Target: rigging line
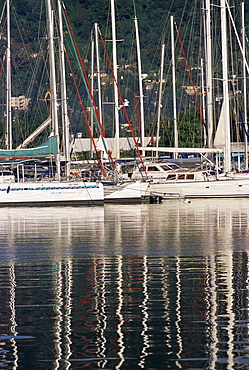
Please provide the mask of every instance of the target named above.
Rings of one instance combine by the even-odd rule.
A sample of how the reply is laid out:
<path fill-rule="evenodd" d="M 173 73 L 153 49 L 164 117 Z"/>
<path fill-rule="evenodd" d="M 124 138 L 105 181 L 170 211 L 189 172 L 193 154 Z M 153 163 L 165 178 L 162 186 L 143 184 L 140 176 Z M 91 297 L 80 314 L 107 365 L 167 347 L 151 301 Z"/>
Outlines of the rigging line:
<path fill-rule="evenodd" d="M 238 99 L 236 97 L 233 86 L 232 81 L 229 81 L 230 88 L 232 92 L 236 107 L 236 108 L 238 111 L 241 122 L 243 129 L 244 132 L 247 138 L 248 143 L 249 141 L 249 135 L 246 129 L 246 127 L 241 110 L 238 103 Z"/>
<path fill-rule="evenodd" d="M 31 93 L 31 92 L 34 87 L 33 87 L 36 82 L 35 75 L 35 71 L 37 64 L 37 62 L 33 68 L 33 63 L 31 63 L 31 57 L 29 52 L 28 51 L 28 46 L 27 36 L 24 32 L 24 28 L 22 28 L 20 22 L 17 12 L 14 6 L 13 8 L 12 6 L 13 14 L 15 21 L 19 34 L 23 46 L 22 49 L 23 53 L 27 60 L 29 65 L 29 74 L 31 70 L 31 75 L 30 82 L 27 86 L 27 90 L 26 92 L 29 97 Z M 19 82 L 19 78 L 18 80 L 20 86 L 23 86 L 23 81 Z M 16 68 L 23 67 L 20 65 L 16 64 Z M 24 60 L 26 59 L 22 57 Z"/>
<path fill-rule="evenodd" d="M 0 76 L 2 76 L 4 66 L 6 55 L 6 53 L 5 53 L 3 58 L 1 62 L 0 69 Z"/>
<path fill-rule="evenodd" d="M 134 16 L 135 18 L 136 16 L 136 10 L 135 1 L 133 0 Z"/>
<path fill-rule="evenodd" d="M 89 97 L 92 104 L 95 117 L 98 129 L 99 130 L 102 141 L 105 151 L 106 152 L 108 156 L 109 162 L 113 170 L 115 169 L 115 164 L 112 157 L 111 152 L 107 147 L 105 139 L 105 135 L 102 124 L 96 104 L 93 95 L 84 65 L 77 44 L 73 31 L 67 11 L 63 2 L 62 3 L 64 20 L 65 20 L 69 35 L 72 42 L 74 51 L 76 56 L 77 62 L 80 68 L 80 70 L 82 77 L 88 96 Z"/>
<path fill-rule="evenodd" d="M 65 51 L 66 58 L 69 66 L 71 77 L 72 75 L 74 85 L 76 90 L 76 91 L 79 101 L 84 118 L 87 125 L 87 128 L 95 150 L 97 155 L 97 159 L 102 171 L 103 175 L 106 176 L 106 172 L 103 166 L 102 162 L 98 156 L 97 148 L 96 145 L 92 132 L 87 115 L 84 107 L 82 99 L 80 93 L 75 77 L 67 52 Z"/>
<path fill-rule="evenodd" d="M 137 96 L 134 91 L 134 98 L 135 108 L 137 120 L 138 126 L 138 130 L 140 141 L 141 142 L 142 142 L 141 133 L 141 123 L 140 118 L 139 103 L 137 97 Z"/>
<path fill-rule="evenodd" d="M 185 53 L 188 57 L 190 55 L 192 56 L 197 54 L 196 47 L 196 41 L 197 37 L 196 25 L 200 26 L 197 15 L 197 1 L 194 1 L 188 11 L 190 16 L 183 29 L 184 21 L 184 14 L 185 10 L 183 10 L 183 16 L 179 24 L 178 29 L 181 29 L 181 35 L 182 43 L 188 46 Z M 181 89 L 180 95 L 178 99 L 177 109 L 178 115 L 181 110 L 181 106 L 184 105 L 184 110 L 186 111 L 188 104 L 188 96 L 185 94 L 184 89 Z M 187 85 L 189 80 L 188 74 L 186 69 L 182 78 L 182 86 Z M 185 1 L 185 7 L 188 5 Z M 176 38 L 175 45 L 178 41 Z M 176 60 L 176 63 L 180 62 Z M 184 42 L 187 41 L 187 43 Z M 179 95 L 179 91 L 178 94 Z"/>
<path fill-rule="evenodd" d="M 197 2 L 193 2 L 193 5 L 191 11 L 192 18 L 191 16 L 191 21 L 189 24 L 190 28 L 189 37 L 190 42 L 188 42 L 188 46 L 187 53 L 185 53 L 189 56 L 192 55 L 196 55 L 196 59 L 197 63 L 196 69 L 197 71 L 201 70 L 199 60 L 200 62 L 200 52 L 201 54 L 200 47 L 200 43 L 196 44 L 195 39 L 198 39 L 197 34 L 195 27 L 196 23 L 197 24 L 199 25 L 199 32 L 201 31 L 201 27 L 200 26 L 198 22 L 200 21 L 200 17 L 198 17 L 199 14 L 197 10 Z M 197 73 L 196 77 L 195 75 L 196 86 L 200 86 L 202 85 L 200 79 L 201 73 Z M 196 49 L 196 48 L 198 45 L 198 53 Z M 204 115 L 203 117 L 204 121 L 205 121 Z M 191 67 L 195 67 L 194 65 Z M 196 114 L 195 112 L 195 116 L 196 118 Z M 193 42 L 190 41 L 192 40 Z M 202 111 L 203 113 L 203 108 Z"/>
<path fill-rule="evenodd" d="M 115 83 L 117 87 L 118 93 L 126 119 L 130 129 L 131 133 L 137 152 L 138 156 L 143 168 L 145 175 L 146 173 L 147 175 L 145 166 L 136 140 L 133 128 L 128 115 L 124 101 L 121 93 L 120 90 L 117 80 L 116 80 L 110 59 L 108 53 L 104 39 L 99 28 L 99 33 L 100 39 L 102 43 L 106 56 L 112 75 L 114 82 Z"/>
<path fill-rule="evenodd" d="M 75 143 L 76 139 L 79 126 L 82 112 L 82 110 L 80 110 L 78 117 L 78 118 L 74 134 L 73 135 L 73 139 L 71 148 L 70 153 L 70 160 L 72 157 L 73 151 L 73 147 Z"/>
<path fill-rule="evenodd" d="M 180 44 L 181 49 L 185 62 L 186 67 L 190 80 L 194 93 L 196 102 L 198 107 L 202 123 L 203 124 L 206 131 L 207 132 L 206 122 L 205 122 L 202 111 L 200 102 L 198 98 L 197 93 L 193 80 L 190 68 L 188 62 L 185 52 L 180 35 L 179 31 L 177 27 L 176 22 L 174 22 L 177 34 L 177 37 Z"/>
<path fill-rule="evenodd" d="M 228 48 L 229 48 L 230 52 L 230 56 L 231 72 L 234 85 L 235 83 L 235 76 L 239 75 L 238 74 L 238 67 L 234 62 L 233 53 L 236 47 L 236 42 L 235 44 L 234 39 L 232 36 L 232 29 L 231 24 L 231 20 L 229 17 L 228 21 L 229 37 L 230 40 Z M 236 139 L 236 141 L 240 141 L 239 138 L 240 134 L 239 133 L 239 128 L 237 120 L 235 119 L 234 125 L 236 136 L 234 136 Z M 238 107 L 236 101 L 235 95 L 233 93 L 233 100 L 235 101 L 235 105 L 237 109 Z M 237 67 L 237 69 L 235 72 L 235 67 Z M 238 84 L 238 80 L 237 79 L 237 84 Z M 237 85 L 237 90 L 238 88 L 238 86 Z M 230 89 L 233 90 L 233 88 Z"/>
<path fill-rule="evenodd" d="M 226 5 L 228 10 L 229 16 L 232 23 L 233 27 L 237 40 L 242 56 L 245 62 L 245 64 L 248 74 L 249 72 L 249 68 L 244 51 L 242 47 L 242 45 L 236 28 L 234 20 L 232 16 L 230 7 L 227 1 L 228 0 L 225 0 Z"/>
<path fill-rule="evenodd" d="M 23 55 L 19 58 L 12 58 L 13 64 L 15 66 L 16 70 L 19 70 L 19 68 L 22 68 L 22 63 L 27 61 L 29 68 L 30 71 L 31 69 L 31 74 L 33 77 L 34 73 L 33 66 L 32 66 L 30 54 L 28 51 L 28 44 L 27 39 L 25 43 L 25 40 L 26 36 L 24 31 L 21 27 L 17 12 L 14 6 L 12 6 L 13 17 L 15 21 L 15 22 L 22 45 L 21 49 L 20 49 Z M 23 79 L 22 81 L 18 78 L 16 83 L 18 83 L 21 89 L 22 86 L 23 88 Z M 30 86 L 34 80 L 31 76 L 31 79 Z M 20 60 L 18 64 L 18 59 Z M 29 94 L 29 90 L 27 93 Z"/>
<path fill-rule="evenodd" d="M 3 17 L 5 12 L 6 5 L 6 1 L 5 0 L 3 7 L 0 19 L 0 24 L 2 24 Z"/>
<path fill-rule="evenodd" d="M 249 45 L 249 40 L 247 34 L 245 34 L 245 38 L 248 45 Z"/>
<path fill-rule="evenodd" d="M 133 57 L 134 35 L 134 27 L 133 30 L 132 29 L 129 45 L 129 50 L 127 54 L 127 61 L 128 67 L 131 71 L 133 62 Z M 134 89 L 135 83 L 135 79 L 132 78 L 131 73 L 128 72 L 125 77 L 126 77 L 126 86 L 125 84 L 126 89 L 129 89 L 129 86 L 133 91 Z M 133 115 L 132 113 L 131 116 Z M 134 113 L 134 110 L 133 111 Z"/>
<path fill-rule="evenodd" d="M 233 81 L 229 80 L 229 84 L 231 91 L 233 95 L 233 98 L 235 102 L 236 107 L 239 113 L 239 118 L 240 116 L 242 126 L 245 134 L 247 138 L 248 143 L 249 141 L 249 134 L 247 130 L 246 131 L 246 127 L 241 110 L 239 106 L 238 101 L 235 94 L 232 82 Z M 217 35 L 215 32 L 215 37 L 218 48 L 220 55 L 221 57 L 222 55 L 221 47 L 218 41 Z"/>
<path fill-rule="evenodd" d="M 50 63 L 47 63 L 47 52 L 44 53 L 45 50 L 47 50 L 47 31 L 46 27 L 42 27 L 44 15 L 44 10 L 42 4 L 41 4 L 38 23 L 37 44 L 37 58 L 34 69 L 35 73 L 34 78 L 36 73 L 38 73 L 41 68 L 42 71 L 39 76 L 39 80 L 33 83 L 31 89 L 31 83 L 29 89 L 29 90 L 34 89 L 34 85 L 37 85 L 36 91 L 34 92 L 35 102 L 33 98 L 31 102 L 32 105 L 36 104 L 38 110 L 41 118 L 43 116 L 42 110 L 39 103 L 37 104 L 39 100 L 43 100 L 44 92 L 42 87 L 48 85 L 45 81 L 46 76 L 49 75 L 47 65 Z M 46 47 L 44 47 L 44 43 L 46 43 Z M 43 65 L 40 64 L 42 60 Z"/>

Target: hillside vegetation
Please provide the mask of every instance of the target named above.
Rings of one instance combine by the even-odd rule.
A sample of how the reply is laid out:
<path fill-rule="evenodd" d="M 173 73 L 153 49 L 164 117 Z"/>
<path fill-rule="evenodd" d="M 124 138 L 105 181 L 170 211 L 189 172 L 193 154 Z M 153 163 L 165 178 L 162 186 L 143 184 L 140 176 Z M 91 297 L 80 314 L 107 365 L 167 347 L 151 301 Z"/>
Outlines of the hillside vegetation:
<path fill-rule="evenodd" d="M 186 0 L 117 0 L 115 4 L 116 12 L 116 28 L 118 43 L 119 82 L 122 93 L 130 102 L 129 111 L 135 130 L 138 130 L 134 96 L 138 94 L 136 42 L 134 28 L 134 16 L 138 19 L 143 72 L 148 76 L 145 81 L 145 122 L 147 135 L 154 135 L 156 131 L 158 86 L 162 41 L 166 45 L 164 70 L 163 103 L 160 133 L 164 145 L 173 145 L 172 104 L 171 47 L 170 30 L 170 16 L 174 16 L 174 21 L 179 32 L 178 37 L 175 28 L 177 87 L 177 107 L 180 120 L 179 125 L 183 133 L 180 137 L 180 145 L 199 145 L 203 138 L 203 129 L 198 112 L 195 98 L 187 93 L 187 88 L 191 83 L 187 72 L 186 63 L 191 67 L 193 80 L 196 86 L 200 86 L 201 82 L 200 62 L 204 55 L 203 28 L 203 2 L 199 0 L 190 1 Z M 48 88 L 48 83 L 45 79 L 46 68 L 38 63 L 42 58 L 43 62 L 47 57 L 46 34 L 46 20 L 45 1 L 29 0 L 11 0 L 11 39 L 13 78 L 12 82 L 13 96 L 24 95 L 30 97 L 34 110 L 27 112 L 15 112 L 15 123 L 14 127 L 16 143 L 24 139 L 48 114 L 43 98 Z M 64 0 L 65 4 L 81 54 L 86 64 L 87 73 L 90 73 L 91 33 L 96 22 L 105 40 L 111 40 L 110 0 Z M 107 135 L 113 135 L 113 128 L 112 107 L 106 105 L 103 113 Z M 82 131 L 84 136 L 88 135 L 85 127 L 79 126 L 79 106 L 74 102 L 75 106 L 71 110 L 71 121 L 73 128 Z M 239 47 L 231 43 L 234 49 L 230 54 L 235 56 L 230 74 L 241 76 L 241 57 L 235 57 L 239 51 Z M 103 89 L 103 100 L 107 102 L 113 101 L 112 82 L 107 77 Z M 232 12 L 237 24 L 240 24 L 240 0 L 230 0 Z M 218 8 L 213 8 L 213 37 L 216 41 L 220 21 Z M 110 72 L 103 50 L 101 50 L 101 69 L 105 74 Z M 3 61 L 6 48 L 5 36 L 0 41 L 0 56 Z M 68 87 L 70 104 L 76 99 L 72 81 Z M 1 115 L 3 119 L 5 109 L 4 92 L 0 93 Z M 217 62 L 214 69 L 215 76 L 218 80 L 222 74 Z M 245 4 L 247 30 L 249 25 L 249 6 Z M 220 60 L 218 40 L 214 53 L 215 59 Z M 5 22 L 1 23 L 0 34 L 5 35 Z M 216 95 L 220 95 L 220 87 L 218 82 L 214 88 Z M 1 77 L 1 85 L 5 87 L 4 72 Z M 82 96 L 86 99 L 86 93 L 81 85 Z M 189 122 L 190 118 L 194 128 L 189 130 Z M 111 54 L 111 43 L 107 43 L 107 47 Z M 4 132 L 4 121 L 2 125 L 0 134 Z M 69 37 L 65 27 L 65 38 Z M 125 122 L 121 113 L 121 124 Z M 38 106 L 34 108 L 35 102 L 39 102 Z M 130 134 L 123 130 L 123 135 Z M 127 69 L 121 68 L 128 65 Z M 39 87 L 42 83 L 43 88 Z"/>

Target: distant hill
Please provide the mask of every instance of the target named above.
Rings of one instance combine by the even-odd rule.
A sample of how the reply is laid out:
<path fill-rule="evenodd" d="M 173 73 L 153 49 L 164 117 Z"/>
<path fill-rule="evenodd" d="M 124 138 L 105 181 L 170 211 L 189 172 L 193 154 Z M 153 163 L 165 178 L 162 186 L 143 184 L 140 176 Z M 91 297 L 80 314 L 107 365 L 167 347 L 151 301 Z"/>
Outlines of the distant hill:
<path fill-rule="evenodd" d="M 191 27 L 194 27 L 194 33 L 199 36 L 203 31 L 199 30 L 202 22 L 201 10 L 203 7 L 202 1 L 174 0 L 116 0 L 116 17 L 117 39 L 124 39 L 124 45 L 128 48 L 127 44 L 134 27 L 134 17 L 137 15 L 140 35 L 141 48 L 143 51 L 143 61 L 146 70 L 155 62 L 158 67 L 159 57 L 155 56 L 158 46 L 163 35 L 169 40 L 170 27 L 169 29 L 170 16 L 173 15 L 178 27 L 183 30 L 186 39 L 191 32 Z M 105 34 L 107 26 L 110 26 L 110 0 L 65 0 L 64 2 L 67 9 L 78 40 L 82 48 L 87 45 L 94 23 L 98 23 L 103 34 Z M 24 41 L 32 44 L 38 38 L 37 26 L 42 19 L 44 20 L 45 14 L 41 10 L 45 1 L 29 0 L 12 0 L 12 4 L 15 8 L 16 13 L 21 22 L 24 32 Z M 239 15 L 240 11 L 240 0 L 232 0 L 230 3 L 235 14 Z M 247 29 L 249 27 L 249 7 L 247 3 L 245 5 Z M 13 37 L 18 38 L 17 33 L 13 27 Z M 217 5 L 219 5 L 219 0 L 217 0 Z"/>
<path fill-rule="evenodd" d="M 120 80 L 120 85 L 125 98 L 130 101 L 130 110 L 132 119 L 136 122 L 134 95 L 138 95 L 136 45 L 134 29 L 134 16 L 138 19 L 143 72 L 149 77 L 144 81 L 145 89 L 145 116 L 148 135 L 155 133 L 157 114 L 158 74 L 160 66 L 161 50 L 161 42 L 165 41 L 166 49 L 165 53 L 164 94 L 162 117 L 162 126 L 165 131 L 165 141 L 170 143 L 167 127 L 171 127 L 172 115 L 171 41 L 170 30 L 170 15 L 174 16 L 174 20 L 178 29 L 182 44 L 181 48 L 175 29 L 177 85 L 177 99 L 179 112 L 192 108 L 196 103 L 194 98 L 189 89 L 190 83 L 186 68 L 186 62 L 183 55 L 183 48 L 193 75 L 193 80 L 197 88 L 201 83 L 200 61 L 204 56 L 203 19 L 203 8 L 205 1 L 195 0 L 117 0 L 115 4 L 116 12 L 116 30 L 118 42 L 118 62 L 123 80 Z M 45 43 L 46 35 L 46 22 L 45 1 L 29 0 L 11 0 L 11 32 L 13 75 L 13 95 L 24 95 L 32 98 L 30 102 L 38 101 L 43 115 L 47 114 L 43 99 L 47 89 L 47 84 L 44 77 L 45 72 L 44 67 L 38 66 L 38 60 L 46 58 L 47 48 Z M 90 38 L 94 23 L 98 23 L 105 40 L 111 40 L 110 0 L 64 0 L 65 5 L 83 58 L 89 63 L 91 52 Z M 214 57 L 219 59 L 219 41 L 217 35 L 220 25 L 219 7 L 214 7 L 212 13 L 212 34 L 215 45 Z M 234 57 L 233 67 L 235 71 L 231 69 L 231 75 L 241 76 L 241 58 L 238 46 L 233 43 L 231 53 Z M 231 10 L 239 30 L 240 24 L 240 0 L 230 0 Z M 0 27 L 0 57 L 3 61 L 6 48 L 6 39 L 5 22 Z M 110 134 L 112 129 L 112 107 L 105 105 L 105 122 Z M 111 95 L 112 82 L 106 78 L 103 94 L 104 100 L 109 101 L 113 99 Z M 18 134 L 24 137 L 31 129 L 28 116 L 25 130 L 20 133 L 20 124 L 17 130 Z M 249 34 L 249 7 L 246 2 L 245 6 L 246 16 L 246 29 Z M 71 100 L 76 96 L 71 82 L 69 86 L 69 95 Z M 101 59 L 104 64 L 103 71 L 107 73 L 108 67 L 102 50 Z M 0 96 L 1 104 L 0 118 L 4 116 L 4 98 Z M 214 69 L 215 77 L 220 78 L 220 68 L 217 63 Z M 75 113 L 75 118 L 71 120 L 76 127 L 78 110 L 76 108 L 71 110 Z M 40 89 L 40 82 L 34 75 L 35 70 L 40 79 L 44 78 L 42 91 Z M 42 122 L 36 115 L 32 117 L 33 125 L 37 121 Z M 220 95 L 218 83 L 215 87 L 215 94 Z M 4 86 L 4 73 L 0 78 L 0 83 Z M 127 70 L 121 67 L 125 65 L 130 66 Z M 90 62 L 87 67 L 90 74 Z M 30 80 L 32 84 L 33 92 L 31 92 Z M 68 36 L 65 27 L 65 38 Z"/>

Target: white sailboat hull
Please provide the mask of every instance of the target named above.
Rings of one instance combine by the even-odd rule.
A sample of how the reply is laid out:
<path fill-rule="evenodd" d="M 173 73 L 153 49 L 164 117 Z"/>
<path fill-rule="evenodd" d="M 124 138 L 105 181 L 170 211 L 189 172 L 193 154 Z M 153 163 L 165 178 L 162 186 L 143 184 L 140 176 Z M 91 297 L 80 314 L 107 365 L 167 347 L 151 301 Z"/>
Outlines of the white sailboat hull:
<path fill-rule="evenodd" d="M 104 185 L 104 197 L 105 203 L 128 203 L 141 202 L 147 193 L 149 183 L 138 181 L 135 182 L 127 182 L 115 184 Z"/>
<path fill-rule="evenodd" d="M 156 194 L 164 198 L 178 196 L 190 198 L 244 198 L 249 197 L 249 178 L 245 179 L 226 179 L 206 181 L 198 181 L 188 182 L 186 181 L 180 182 L 162 183 L 151 183 L 148 190 L 150 194 Z"/>
<path fill-rule="evenodd" d="M 101 183 L 91 182 L 58 182 L 55 181 L 51 182 L 28 182 L 6 183 L 0 184 L 0 207 L 7 206 L 46 206 L 69 205 L 96 205 L 104 203 L 104 195 L 103 186 Z"/>

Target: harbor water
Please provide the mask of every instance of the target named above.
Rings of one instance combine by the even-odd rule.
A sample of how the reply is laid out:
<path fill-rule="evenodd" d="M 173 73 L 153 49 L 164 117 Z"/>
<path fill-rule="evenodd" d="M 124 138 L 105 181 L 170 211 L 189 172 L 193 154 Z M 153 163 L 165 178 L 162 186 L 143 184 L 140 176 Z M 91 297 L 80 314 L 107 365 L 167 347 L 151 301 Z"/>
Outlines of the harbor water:
<path fill-rule="evenodd" d="M 159 204 L 119 205 L 109 204 L 97 207 L 1 208 L 0 219 L 0 368 L 29 370 L 84 369 L 249 369 L 249 199 L 178 200 L 166 200 Z"/>

